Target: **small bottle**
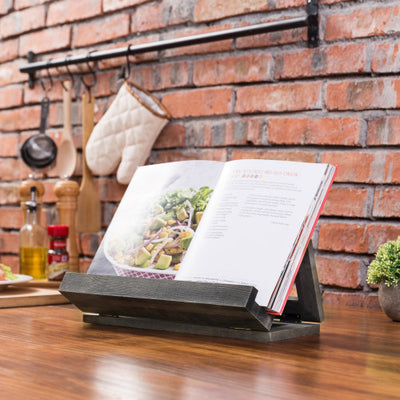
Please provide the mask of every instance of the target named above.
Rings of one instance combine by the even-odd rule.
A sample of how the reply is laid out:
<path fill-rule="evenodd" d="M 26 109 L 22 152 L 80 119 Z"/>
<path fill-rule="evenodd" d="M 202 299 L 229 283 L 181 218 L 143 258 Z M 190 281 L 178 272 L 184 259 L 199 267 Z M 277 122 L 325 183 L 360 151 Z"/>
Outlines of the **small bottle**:
<path fill-rule="evenodd" d="M 47 277 L 49 281 L 60 281 L 68 270 L 69 264 L 69 255 L 67 249 L 67 240 L 69 232 L 69 227 L 65 225 L 50 225 L 47 229 L 49 237 L 49 248 L 47 258 Z"/>
<path fill-rule="evenodd" d="M 36 200 L 36 194 L 37 188 L 33 185 L 30 189 L 31 195 L 31 199 L 25 202 L 24 204 L 26 212 L 25 219 L 25 223 L 20 231 L 20 274 L 29 275 L 36 279 L 46 279 L 47 251 L 47 236 L 46 231 L 40 224 L 40 205 Z"/>

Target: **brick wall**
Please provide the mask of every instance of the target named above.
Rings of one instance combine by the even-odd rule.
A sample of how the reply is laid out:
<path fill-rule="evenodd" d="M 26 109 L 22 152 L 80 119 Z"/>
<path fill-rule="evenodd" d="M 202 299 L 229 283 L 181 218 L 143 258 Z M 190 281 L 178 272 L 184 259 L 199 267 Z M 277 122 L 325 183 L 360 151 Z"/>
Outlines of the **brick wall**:
<path fill-rule="evenodd" d="M 132 58 L 132 80 L 155 94 L 171 111 L 173 119 L 160 134 L 148 162 L 155 163 L 194 158 L 198 159 L 231 160 L 241 158 L 264 158 L 333 163 L 338 165 L 337 177 L 313 238 L 320 280 L 323 286 L 325 302 L 377 307 L 376 291 L 365 283 L 366 268 L 379 244 L 400 235 L 400 212 L 400 157 L 398 151 L 400 140 L 400 80 L 397 73 L 400 66 L 400 6 L 397 1 L 368 0 L 358 1 L 320 0 L 320 47 L 313 49 L 307 48 L 305 28 L 144 54 Z M 26 75 L 19 72 L 19 67 L 25 64 L 28 50 L 39 54 L 38 59 L 60 58 L 70 54 L 84 54 L 92 50 L 106 49 L 304 15 L 306 0 L 256 0 L 249 2 L 238 0 L 86 0 L 1 0 L 0 5 L 0 261 L 9 264 L 18 272 L 18 231 L 22 222 L 18 190 L 20 184 L 31 172 L 21 161 L 19 148 L 26 138 L 38 131 L 42 88 L 38 83 L 33 90 L 28 88 Z M 87 268 L 125 189 L 112 177 L 94 177 L 102 202 L 103 231 L 93 234 L 85 233 L 78 235 L 82 269 Z M 100 62 L 97 66 L 98 82 L 93 91 L 97 98 L 96 120 L 100 119 L 119 87 L 118 75 L 124 57 Z M 60 80 L 67 78 L 66 70 L 51 70 L 55 84 L 49 95 L 51 102 L 48 133 L 59 143 L 63 123 Z M 53 188 L 58 179 L 55 169 L 36 174 L 45 184 L 44 223 L 54 223 L 55 199 Z M 73 178 L 79 182 L 81 175 L 81 126 L 80 96 L 83 87 L 77 80 L 73 114 L 74 141 L 79 152 L 79 161 Z"/>

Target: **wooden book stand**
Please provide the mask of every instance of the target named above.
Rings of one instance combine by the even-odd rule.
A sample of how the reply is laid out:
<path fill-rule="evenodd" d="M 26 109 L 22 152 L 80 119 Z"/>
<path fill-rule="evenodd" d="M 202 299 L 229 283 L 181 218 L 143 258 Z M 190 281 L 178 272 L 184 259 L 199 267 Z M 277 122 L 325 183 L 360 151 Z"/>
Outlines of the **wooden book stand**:
<path fill-rule="evenodd" d="M 322 300 L 319 286 L 312 247 L 309 246 L 299 270 L 296 280 L 297 300 L 289 299 L 282 315 L 276 318 L 266 313 L 265 309 L 255 302 L 257 290 L 250 286 L 135 278 L 105 275 L 70 273 L 66 274 L 59 289 L 61 293 L 84 313 L 82 321 L 96 324 L 203 335 L 224 337 L 265 342 L 281 340 L 319 333 L 320 329 L 318 322 L 323 322 L 323 313 Z M 315 322 L 306 323 L 301 321 Z"/>

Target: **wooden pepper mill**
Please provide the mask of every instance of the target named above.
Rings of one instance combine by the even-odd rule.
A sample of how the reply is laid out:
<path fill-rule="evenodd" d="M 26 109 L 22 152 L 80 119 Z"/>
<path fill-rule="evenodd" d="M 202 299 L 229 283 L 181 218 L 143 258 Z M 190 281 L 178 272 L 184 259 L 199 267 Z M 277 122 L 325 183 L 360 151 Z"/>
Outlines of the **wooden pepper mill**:
<path fill-rule="evenodd" d="M 58 224 L 69 226 L 68 244 L 69 260 L 69 270 L 72 272 L 79 272 L 79 254 L 76 239 L 76 233 L 75 224 L 77 205 L 77 198 L 79 194 L 79 186 L 76 182 L 69 180 L 60 180 L 55 184 L 54 190 L 57 200 L 56 206 L 58 213 Z"/>

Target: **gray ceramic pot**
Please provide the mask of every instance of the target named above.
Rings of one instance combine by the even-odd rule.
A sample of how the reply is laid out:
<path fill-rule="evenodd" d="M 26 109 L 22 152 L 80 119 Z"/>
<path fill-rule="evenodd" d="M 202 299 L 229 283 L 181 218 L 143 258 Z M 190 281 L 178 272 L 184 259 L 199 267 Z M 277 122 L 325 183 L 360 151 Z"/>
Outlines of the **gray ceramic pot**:
<path fill-rule="evenodd" d="M 400 322 L 400 284 L 395 287 L 389 287 L 382 283 L 381 282 L 378 292 L 379 302 L 382 309 L 386 314 L 390 318 L 394 321 Z"/>

